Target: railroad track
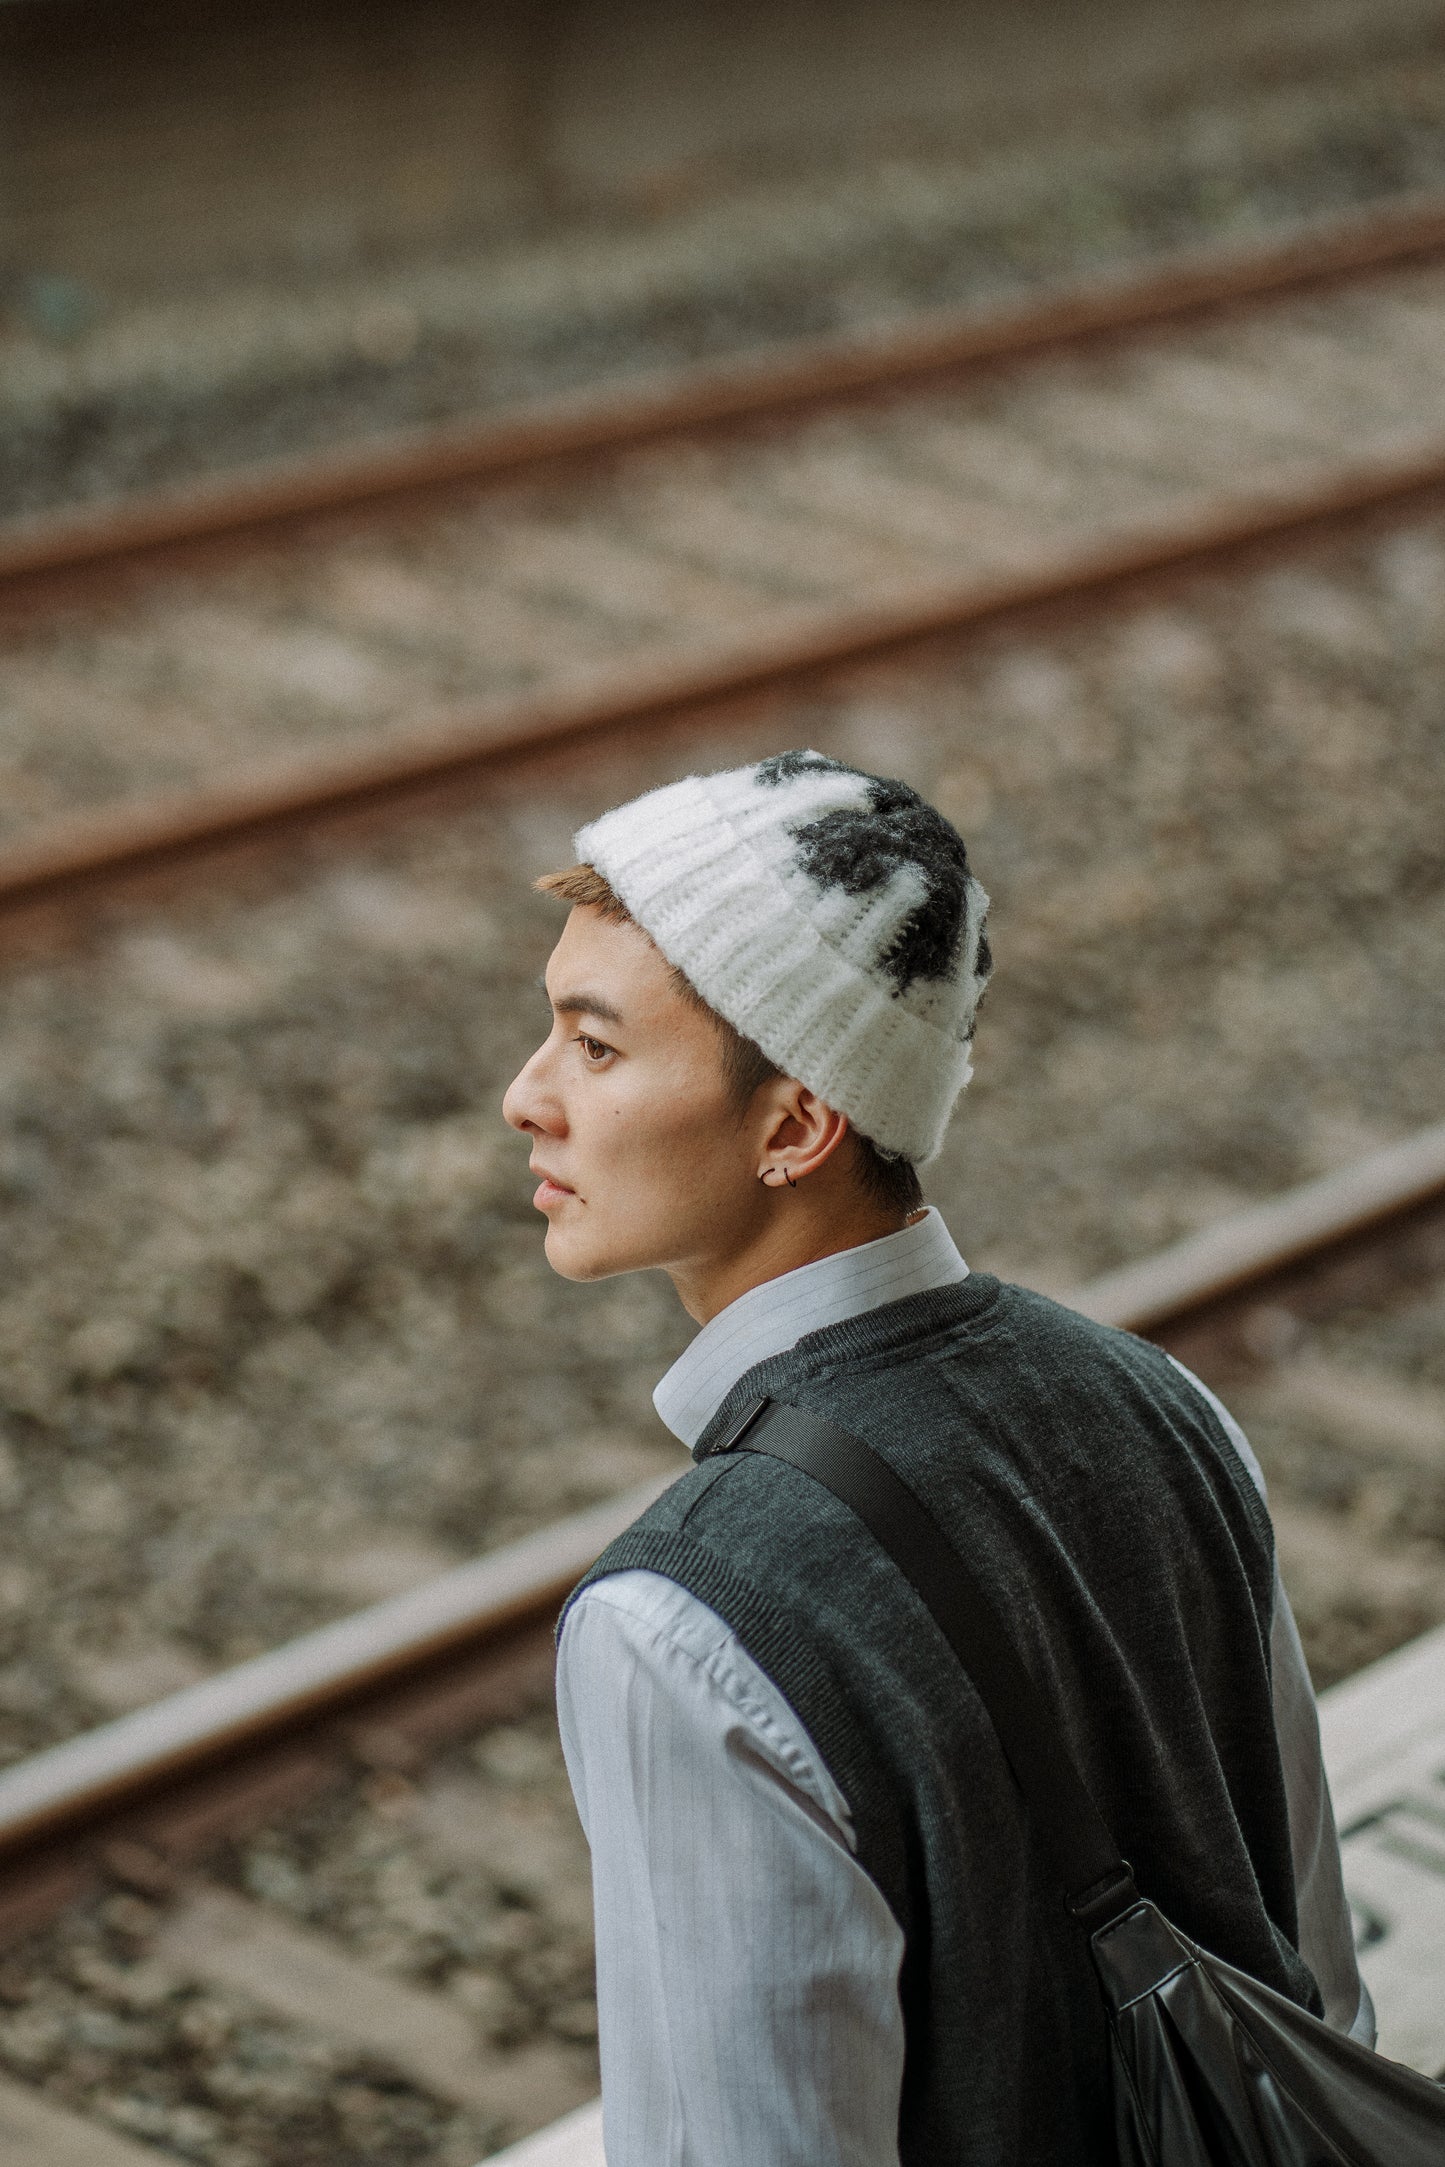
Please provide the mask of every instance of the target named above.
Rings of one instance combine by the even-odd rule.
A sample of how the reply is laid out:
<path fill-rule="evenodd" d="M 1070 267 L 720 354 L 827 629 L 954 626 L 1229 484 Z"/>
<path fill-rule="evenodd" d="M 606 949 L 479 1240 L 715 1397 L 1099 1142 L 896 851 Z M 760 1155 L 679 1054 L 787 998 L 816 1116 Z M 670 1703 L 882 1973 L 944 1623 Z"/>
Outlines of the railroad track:
<path fill-rule="evenodd" d="M 1078 609 L 1149 582 L 1425 511 L 1445 500 L 1445 212 L 1430 204 L 1383 221 L 1353 222 L 1247 258 L 1201 263 L 987 324 L 947 325 L 527 423 L 80 522 L 14 534 L 0 548 L 0 596 L 11 725 L 8 831 L 0 839 L 0 910 L 48 904 L 241 840 L 421 793 L 454 797 L 498 766 L 594 734 L 693 714 L 926 641 L 1045 610 Z"/>
<path fill-rule="evenodd" d="M 557 2103 L 557 2067 L 515 2056 L 510 2078 L 475 2069 L 465 2020 L 444 1997 L 374 1974 L 329 1938 L 202 1874 L 209 1854 L 247 1831 L 358 1781 L 358 1771 L 402 1784 L 458 1734 L 509 1720 L 547 1691 L 550 1622 L 561 1594 L 602 1546 L 662 1485 L 657 1482 L 0 1773 L 0 1948 L 108 1886 L 139 1893 L 162 1920 L 149 1942 L 149 1977 L 181 1976 L 217 1991 L 241 1992 L 277 2019 L 315 2027 L 349 2051 L 386 2057 L 414 2084 L 461 2105 L 498 2107 L 525 2122 L 528 2083 Z M 1219 1380 L 1279 1369 L 1289 1390 L 1290 1367 L 1261 1359 L 1260 1318 L 1277 1350 L 1280 1318 L 1317 1319 L 1445 1273 L 1445 1126 L 1421 1133 L 1079 1289 L 1073 1299 L 1089 1315 L 1155 1336 Z M 1445 2026 L 1431 1985 L 1445 1913 L 1445 1865 L 1432 1789 L 1445 1777 L 1445 1628 L 1326 1697 L 1325 1734 L 1345 1838 L 1347 1873 L 1387 2045 L 1423 2068 L 1445 2065 Z M 134 2167 L 158 2159 L 10 2083 L 0 2084 L 0 2162 L 39 2167 Z M 595 2114 L 581 2110 L 517 2155 L 519 2167 L 578 2167 L 599 2159 Z"/>
<path fill-rule="evenodd" d="M 791 347 L 778 354 L 682 372 L 616 393 L 550 402 L 501 421 L 436 428 L 360 449 L 0 527 L 0 583 L 12 586 L 61 574 L 98 573 L 146 554 L 278 528 L 329 513 L 654 443 L 791 415 L 937 377 L 1014 366 L 1039 354 L 1097 342 L 1438 257 L 1445 245 L 1445 204 L 1428 198 L 1325 222 L 1283 242 L 1186 256 L 1144 274 L 1093 282 L 989 315 L 954 312 L 913 318 L 904 329 Z"/>

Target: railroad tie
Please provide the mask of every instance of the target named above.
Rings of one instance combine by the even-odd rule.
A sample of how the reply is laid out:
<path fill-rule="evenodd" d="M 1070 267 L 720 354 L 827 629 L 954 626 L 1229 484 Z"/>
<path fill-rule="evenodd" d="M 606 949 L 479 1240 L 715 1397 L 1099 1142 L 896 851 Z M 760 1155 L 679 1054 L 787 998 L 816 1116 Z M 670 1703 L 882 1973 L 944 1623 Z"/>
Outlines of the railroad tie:
<path fill-rule="evenodd" d="M 160 2152 L 63 2108 L 41 2092 L 7 2078 L 0 2078 L 0 2167 L 173 2167 L 174 2154 Z M 560 2153 L 556 2167 L 572 2167 Z M 579 2155 L 575 2167 L 584 2167 L 584 2155 Z"/>
<path fill-rule="evenodd" d="M 579 2105 L 585 2093 L 563 2048 L 545 2040 L 502 2054 L 485 2049 L 466 2013 L 449 1997 L 387 1976 L 356 1959 L 325 1934 L 289 1921 L 223 1887 L 203 1886 L 187 1895 L 163 1925 L 152 1949 L 155 1962 L 200 1983 L 240 1992 L 270 2012 L 345 2047 L 383 2057 L 436 2097 L 497 2116 L 521 2128 Z"/>
<path fill-rule="evenodd" d="M 1311 1356 L 1285 1360 L 1254 1395 L 1257 1403 L 1272 1413 L 1307 1423 L 1328 1440 L 1406 1468 L 1445 1470 L 1445 1393 L 1355 1366 Z"/>

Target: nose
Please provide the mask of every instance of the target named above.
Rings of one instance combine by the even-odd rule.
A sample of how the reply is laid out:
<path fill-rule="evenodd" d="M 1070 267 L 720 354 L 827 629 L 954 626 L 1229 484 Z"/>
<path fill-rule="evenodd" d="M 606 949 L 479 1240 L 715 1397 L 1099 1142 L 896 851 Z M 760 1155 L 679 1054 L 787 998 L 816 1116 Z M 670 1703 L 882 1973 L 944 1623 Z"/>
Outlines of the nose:
<path fill-rule="evenodd" d="M 560 1133 L 563 1126 L 559 1110 L 546 1082 L 546 1061 L 547 1047 L 544 1043 L 530 1058 L 506 1090 L 502 1105 L 503 1118 L 514 1129 L 523 1133 Z"/>

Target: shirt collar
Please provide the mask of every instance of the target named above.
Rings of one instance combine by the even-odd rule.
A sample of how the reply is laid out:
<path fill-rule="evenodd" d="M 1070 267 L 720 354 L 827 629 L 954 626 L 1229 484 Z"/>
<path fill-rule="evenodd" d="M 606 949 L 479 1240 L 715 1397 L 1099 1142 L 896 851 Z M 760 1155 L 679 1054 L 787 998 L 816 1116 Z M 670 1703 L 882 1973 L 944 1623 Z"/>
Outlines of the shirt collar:
<path fill-rule="evenodd" d="M 897 1232 L 839 1252 L 765 1282 L 745 1292 L 708 1322 L 658 1383 L 652 1398 L 663 1423 L 691 1450 L 732 1387 L 754 1365 L 787 1350 L 809 1333 L 846 1321 L 890 1302 L 964 1281 L 969 1271 L 936 1208 L 929 1206 L 919 1219 Z"/>

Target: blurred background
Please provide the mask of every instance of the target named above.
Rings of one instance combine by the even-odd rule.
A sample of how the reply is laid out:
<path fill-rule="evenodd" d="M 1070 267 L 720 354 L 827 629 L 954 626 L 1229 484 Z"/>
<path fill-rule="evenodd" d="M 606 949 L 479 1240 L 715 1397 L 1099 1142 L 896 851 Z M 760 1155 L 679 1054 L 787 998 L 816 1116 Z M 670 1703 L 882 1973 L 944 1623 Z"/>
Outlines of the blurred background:
<path fill-rule="evenodd" d="M 2 0 L 0 65 L 0 1762 L 28 1757 L 679 1465 L 649 1394 L 691 1330 L 661 1279 L 571 1288 L 547 1274 L 522 1143 L 499 1124 L 501 1091 L 544 1027 L 537 981 L 557 922 L 529 885 L 598 809 L 676 775 L 806 743 L 915 783 L 957 820 L 993 901 L 997 978 L 979 1029 L 977 1078 L 928 1185 L 970 1261 L 1060 1294 L 1439 1122 L 1445 1027 L 1445 514 L 1421 483 L 1391 497 L 1387 473 L 1445 474 L 1445 5 L 1410 0 L 1045 0 L 1029 9 L 927 0 L 556 0 L 550 4 Z M 470 2160 L 587 2097 L 595 2076 L 585 1860 L 537 1683 L 517 1706 L 427 1753 L 354 1742 L 344 1782 L 227 1834 L 203 1874 L 284 1941 L 247 1973 L 164 1860 L 133 1844 L 67 1910 L 0 1939 L 3 2081 L 143 2158 L 229 2167 Z M 1445 1247 L 1427 1227 L 1406 1259 L 1357 1261 L 1304 1299 L 1269 1289 L 1200 1348 L 1259 1448 L 1316 1681 L 1329 1686 L 1445 1620 Z M 1015 354 L 984 373 L 888 374 L 907 339 L 1140 286 L 1182 259 L 1230 262 L 1377 219 L 1440 219 L 1430 245 L 1218 314 Z M 401 758 L 446 732 L 513 749 L 388 802 L 97 875 L 147 820 L 203 828 L 215 800 Z M 1181 548 L 1184 526 L 1329 494 L 1366 462 L 1383 511 L 1353 526 L 1303 520 L 1283 545 L 1106 594 L 1090 552 Z M 752 378 L 819 350 L 875 372 L 864 395 L 763 403 L 754 425 L 634 429 L 638 399 Z M 396 2033 L 460 2024 L 477 2068 L 461 2076 L 346 2029 L 361 1975 L 393 1992 Z M 487 452 L 508 426 L 607 411 L 589 458 Z M 425 488 L 350 487 L 356 461 L 434 446 Z M 227 524 L 235 494 L 284 472 L 302 493 L 271 525 Z M 859 646 L 859 614 L 934 610 L 932 639 Z M 45 2126 L 23 2157 L 127 2165 Z M 1007 581 L 1057 588 L 1048 610 L 978 603 Z M 713 671 L 729 698 L 640 698 Z M 205 490 L 209 540 L 175 520 Z M 816 668 L 769 661 L 816 640 Z"/>
<path fill-rule="evenodd" d="M 1438 10 L 1423 0 L 1094 0 L 1032 8 L 906 0 L 884 11 L 843 0 L 724 7 L 695 0 L 556 0 L 556 4 L 256 5 L 236 12 L 186 0 L 8 0 L 0 10 L 0 273 L 7 497 L 26 505 L 606 378 L 637 369 L 996 294 L 1203 237 L 1250 234 L 1302 215 L 1440 183 L 1442 79 Z"/>

